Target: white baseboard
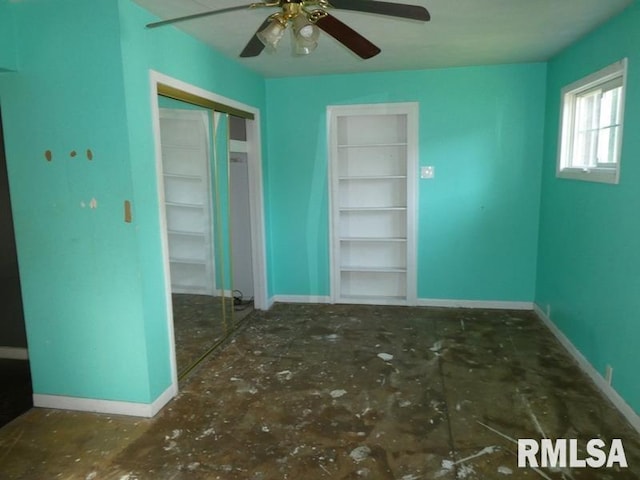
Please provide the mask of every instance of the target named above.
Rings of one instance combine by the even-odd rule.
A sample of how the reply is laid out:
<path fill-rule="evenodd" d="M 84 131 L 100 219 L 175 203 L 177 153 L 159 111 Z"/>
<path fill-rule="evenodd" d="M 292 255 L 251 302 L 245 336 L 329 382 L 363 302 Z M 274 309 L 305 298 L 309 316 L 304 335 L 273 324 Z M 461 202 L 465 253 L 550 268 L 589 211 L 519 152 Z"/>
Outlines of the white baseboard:
<path fill-rule="evenodd" d="M 0 359 L 26 360 L 28 360 L 28 352 L 27 348 L 11 347 L 0 346 Z"/>
<path fill-rule="evenodd" d="M 471 308 L 494 309 L 521 310 L 533 310 L 534 306 L 533 302 L 498 301 L 468 300 L 446 299 L 423 299 L 417 299 L 417 306 L 454 308 Z"/>
<path fill-rule="evenodd" d="M 284 303 L 300 303 L 331 304 L 331 296 L 316 296 L 294 295 L 276 295 L 272 297 L 270 304 L 277 302 Z"/>
<path fill-rule="evenodd" d="M 521 310 L 533 310 L 534 306 L 534 302 L 496 301 L 468 300 L 446 299 L 417 299 L 416 306 L 455 308 L 473 308 L 496 309 Z M 268 300 L 268 309 L 276 302 L 285 303 L 304 303 L 331 304 L 332 300 L 330 296 L 315 296 L 293 295 L 275 295 Z"/>
<path fill-rule="evenodd" d="M 53 395 L 33 394 L 33 402 L 35 407 L 89 412 L 150 418 L 156 415 L 177 393 L 177 389 L 175 385 L 171 385 L 168 389 L 163 392 L 155 401 L 149 404 L 93 399 Z"/>
<path fill-rule="evenodd" d="M 601 391 L 614 405 L 633 427 L 640 433 L 640 417 L 626 402 L 611 385 L 608 384 L 604 378 L 577 348 L 573 344 L 565 334 L 561 331 L 538 305 L 534 304 L 534 310 L 537 315 L 549 329 L 572 357 L 573 357 L 580 367 L 590 378 Z"/>

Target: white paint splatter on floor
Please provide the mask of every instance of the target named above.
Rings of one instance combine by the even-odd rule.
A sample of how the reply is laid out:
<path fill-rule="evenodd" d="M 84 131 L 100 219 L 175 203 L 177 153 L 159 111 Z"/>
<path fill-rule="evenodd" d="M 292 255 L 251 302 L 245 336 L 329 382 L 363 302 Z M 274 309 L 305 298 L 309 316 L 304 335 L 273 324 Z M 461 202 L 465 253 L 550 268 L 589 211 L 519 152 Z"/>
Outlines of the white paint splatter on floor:
<path fill-rule="evenodd" d="M 347 393 L 347 391 L 342 389 L 337 389 L 330 392 L 330 396 L 333 398 L 339 398 L 343 396 Z"/>
<path fill-rule="evenodd" d="M 202 434 L 197 437 L 196 436 L 196 440 L 200 440 L 202 439 L 216 434 L 216 432 L 214 428 L 212 427 L 203 431 Z"/>
<path fill-rule="evenodd" d="M 353 460 L 354 462 L 358 463 L 368 458 L 371 453 L 371 449 L 367 446 L 360 446 L 352 450 L 349 455 Z"/>
<path fill-rule="evenodd" d="M 457 474 L 457 478 L 459 479 L 463 479 L 468 477 L 474 474 L 476 472 L 475 471 L 472 465 L 471 465 L 464 464 L 459 467 Z"/>
<path fill-rule="evenodd" d="M 282 382 L 285 381 L 291 380 L 293 376 L 292 372 L 289 370 L 284 370 L 275 374 L 278 380 Z"/>

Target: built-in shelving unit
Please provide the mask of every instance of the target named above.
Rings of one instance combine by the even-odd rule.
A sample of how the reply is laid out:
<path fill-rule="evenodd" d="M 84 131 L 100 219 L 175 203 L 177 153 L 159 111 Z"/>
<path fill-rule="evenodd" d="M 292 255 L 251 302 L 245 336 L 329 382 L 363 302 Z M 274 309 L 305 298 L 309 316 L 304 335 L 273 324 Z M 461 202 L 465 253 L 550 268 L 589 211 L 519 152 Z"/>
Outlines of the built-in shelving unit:
<path fill-rule="evenodd" d="M 415 191 L 417 160 L 417 104 L 385 104 L 329 107 L 331 195 L 332 203 L 332 297 L 336 303 L 415 304 Z"/>
<path fill-rule="evenodd" d="M 211 191 L 208 122 L 208 117 L 202 112 L 188 112 L 161 109 L 161 134 L 165 206 L 172 290 L 175 293 L 189 293 L 214 294 L 214 269 L 212 241 L 212 202 Z"/>

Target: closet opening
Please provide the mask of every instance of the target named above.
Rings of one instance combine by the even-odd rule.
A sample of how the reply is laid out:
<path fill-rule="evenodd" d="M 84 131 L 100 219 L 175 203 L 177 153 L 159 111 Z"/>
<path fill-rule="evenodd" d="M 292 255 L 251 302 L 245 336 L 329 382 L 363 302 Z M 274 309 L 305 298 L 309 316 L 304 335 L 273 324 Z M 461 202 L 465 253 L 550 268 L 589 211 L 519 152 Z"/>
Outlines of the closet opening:
<path fill-rule="evenodd" d="M 169 315 L 169 329 L 172 333 L 174 376 L 176 382 L 183 378 L 235 331 L 238 326 L 254 308 L 266 309 L 261 159 L 260 155 L 259 112 L 253 108 L 156 74 L 154 109 L 157 117 L 156 142 L 159 154 L 157 165 L 160 208 L 165 264 L 165 281 Z"/>

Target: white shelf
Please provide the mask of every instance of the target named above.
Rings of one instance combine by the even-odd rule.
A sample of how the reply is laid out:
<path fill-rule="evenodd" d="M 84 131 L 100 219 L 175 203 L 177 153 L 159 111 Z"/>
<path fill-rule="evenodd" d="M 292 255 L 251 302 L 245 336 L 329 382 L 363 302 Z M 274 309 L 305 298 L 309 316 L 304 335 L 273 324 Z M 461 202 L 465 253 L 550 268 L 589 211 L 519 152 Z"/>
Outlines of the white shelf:
<path fill-rule="evenodd" d="M 170 230 L 169 229 L 168 234 L 173 235 L 191 236 L 200 237 L 204 237 L 207 235 L 203 232 L 188 231 L 180 230 Z"/>
<path fill-rule="evenodd" d="M 408 238 L 402 237 L 341 237 L 339 240 L 342 242 L 406 242 Z"/>
<path fill-rule="evenodd" d="M 204 209 L 205 206 L 201 204 L 197 204 L 182 202 L 166 202 L 166 205 L 172 207 L 180 208 L 197 209 Z"/>
<path fill-rule="evenodd" d="M 366 266 L 341 266 L 340 269 L 343 272 L 364 272 L 387 273 L 406 273 L 407 269 L 404 267 L 388 267 Z"/>
<path fill-rule="evenodd" d="M 396 207 L 339 207 L 339 211 L 344 212 L 378 212 L 399 211 L 406 211 L 408 207 L 401 206 Z"/>
<path fill-rule="evenodd" d="M 185 174 L 169 173 L 165 173 L 163 174 L 165 178 L 175 179 L 188 180 L 201 182 L 203 180 L 202 176 L 201 176 L 194 174 Z"/>
<path fill-rule="evenodd" d="M 378 296 L 370 295 L 372 296 L 360 295 L 342 295 L 340 298 L 340 303 L 365 304 L 390 305 L 406 305 L 406 296 Z"/>
<path fill-rule="evenodd" d="M 336 145 L 340 149 L 344 149 L 373 148 L 396 147 L 406 147 L 408 143 L 402 142 L 396 143 L 373 143 L 351 144 L 344 144 Z"/>
<path fill-rule="evenodd" d="M 358 181 L 379 180 L 406 180 L 408 176 L 404 175 L 358 175 L 356 176 L 342 176 L 337 179 L 340 181 Z"/>

